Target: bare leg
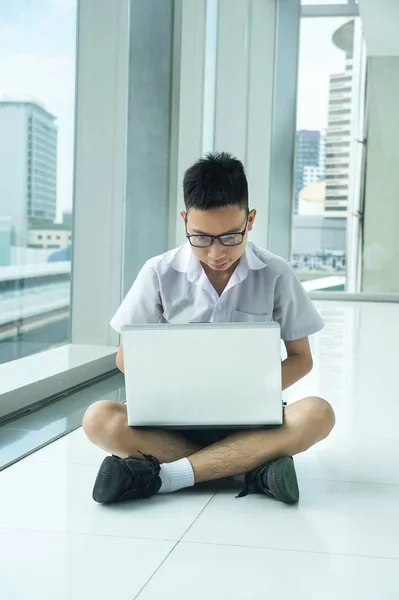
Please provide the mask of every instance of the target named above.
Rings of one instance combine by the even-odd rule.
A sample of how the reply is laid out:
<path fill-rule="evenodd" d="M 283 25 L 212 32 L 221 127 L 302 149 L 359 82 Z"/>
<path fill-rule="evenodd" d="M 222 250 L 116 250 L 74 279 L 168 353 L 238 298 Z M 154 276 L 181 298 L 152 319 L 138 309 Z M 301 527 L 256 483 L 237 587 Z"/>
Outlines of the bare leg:
<path fill-rule="evenodd" d="M 191 455 L 199 451 L 201 447 L 185 439 L 183 435 L 159 429 L 149 430 L 134 429 L 128 426 L 127 419 L 127 410 L 125 405 L 114 401 L 103 400 L 95 403 L 88 408 L 83 419 L 83 429 L 92 443 L 117 456 L 124 458 L 129 456 L 140 457 L 139 452 L 155 456 L 161 463 L 174 461 Z"/>
<path fill-rule="evenodd" d="M 311 397 L 294 403 L 286 407 L 284 425 L 275 429 L 238 432 L 188 457 L 193 467 L 196 482 L 202 482 L 246 473 L 272 459 L 294 455 L 304 451 L 321 440 L 328 436 L 334 425 L 335 419 L 333 409 L 323 398 Z"/>
<path fill-rule="evenodd" d="M 294 403 L 285 408 L 285 425 L 273 429 L 238 432 L 206 448 L 202 448 L 186 440 L 181 434 L 160 430 L 135 430 L 128 426 L 126 405 L 111 401 L 101 401 L 94 404 L 86 411 L 83 421 L 83 427 L 86 434 L 93 443 L 120 457 L 135 456 L 140 457 L 139 452 L 153 455 L 162 463 L 171 462 L 188 456 L 193 468 L 196 482 L 202 482 L 246 473 L 272 459 L 301 453 L 328 436 L 334 425 L 335 419 L 333 410 L 327 401 L 317 397 L 310 397 Z"/>

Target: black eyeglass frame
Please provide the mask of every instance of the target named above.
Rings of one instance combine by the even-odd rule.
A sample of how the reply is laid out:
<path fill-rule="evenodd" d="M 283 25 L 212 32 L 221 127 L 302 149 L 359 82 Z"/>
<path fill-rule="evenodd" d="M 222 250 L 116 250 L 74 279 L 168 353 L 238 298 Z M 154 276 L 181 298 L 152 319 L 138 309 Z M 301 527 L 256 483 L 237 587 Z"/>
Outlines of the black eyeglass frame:
<path fill-rule="evenodd" d="M 187 220 L 185 225 L 186 227 L 186 237 L 191 245 L 196 248 L 208 248 L 212 246 L 216 239 L 222 246 L 227 247 L 235 247 L 240 245 L 243 243 L 245 234 L 248 226 L 249 218 L 249 213 L 248 213 L 244 229 L 241 231 L 234 232 L 223 234 L 219 236 L 215 236 L 207 234 L 189 234 L 187 231 Z M 210 245 L 203 245 L 199 246 L 192 243 L 191 238 L 195 237 L 205 237 L 210 239 Z M 221 238 L 232 236 L 234 235 L 241 235 L 241 241 L 237 243 L 233 244 L 224 244 Z"/>

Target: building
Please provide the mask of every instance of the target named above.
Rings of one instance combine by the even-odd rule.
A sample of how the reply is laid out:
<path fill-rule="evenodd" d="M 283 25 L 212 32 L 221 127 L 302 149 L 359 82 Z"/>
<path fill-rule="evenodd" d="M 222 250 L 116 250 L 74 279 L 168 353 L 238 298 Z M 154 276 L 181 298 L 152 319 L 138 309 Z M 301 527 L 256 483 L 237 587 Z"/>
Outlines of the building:
<path fill-rule="evenodd" d="M 344 72 L 330 75 L 328 117 L 328 125 L 326 141 L 326 191 L 325 206 L 326 212 L 336 217 L 346 217 L 348 202 L 348 193 L 352 124 L 352 87 L 353 31 L 354 21 L 352 20 L 334 33 L 333 43 L 345 52 L 345 65 Z M 352 38 L 349 31 L 352 27 Z M 352 43 L 348 44 L 349 39 L 352 39 Z"/>
<path fill-rule="evenodd" d="M 29 224 L 28 235 L 28 247 L 38 249 L 61 249 L 68 248 L 72 243 L 72 237 L 71 228 L 64 223 L 53 223 L 34 221 Z"/>
<path fill-rule="evenodd" d="M 324 129 L 320 131 L 319 154 L 319 167 L 320 179 L 324 180 L 325 178 L 326 164 L 326 139 L 327 131 L 328 130 Z"/>
<path fill-rule="evenodd" d="M 312 184 L 324 179 L 324 174 L 321 166 L 314 166 L 306 165 L 303 169 L 303 182 L 304 188 Z M 300 190 L 298 193 L 298 200 L 300 196 Z"/>
<path fill-rule="evenodd" d="M 14 241 L 16 246 L 25 246 L 27 242 L 28 222 L 32 219 L 38 219 L 50 223 L 54 222 L 56 214 L 57 180 L 57 127 L 54 116 L 34 102 L 0 102 L 0 217 L 11 219 L 14 233 Z"/>
<path fill-rule="evenodd" d="M 302 189 L 317 183 L 325 180 L 325 166 L 326 162 L 325 153 L 326 133 L 326 129 L 319 132 L 319 142 L 318 165 L 305 165 L 303 168 L 303 188 L 300 189 L 297 194 L 298 206 L 298 211 L 299 209 Z M 324 210 L 324 199 L 323 201 L 323 212 Z"/>
<path fill-rule="evenodd" d="M 325 181 L 317 181 L 312 182 L 303 188 L 299 193 L 298 198 L 299 202 L 298 207 L 298 214 L 304 216 L 318 215 L 319 216 L 325 216 L 325 191 L 326 185 Z"/>
<path fill-rule="evenodd" d="M 11 220 L 9 219 L 0 217 L 0 267 L 9 265 L 11 261 L 12 230 L 11 225 Z"/>
<path fill-rule="evenodd" d="M 320 143 L 320 132 L 313 130 L 300 130 L 296 132 L 296 157 L 295 172 L 294 209 L 296 214 L 298 211 L 298 194 L 304 186 L 304 171 L 305 167 L 319 167 Z"/>
<path fill-rule="evenodd" d="M 63 210 L 62 221 L 63 225 L 67 228 L 71 230 L 73 226 L 73 217 L 72 210 L 65 210 L 64 212 Z"/>
<path fill-rule="evenodd" d="M 302 189 L 299 195 L 299 214 L 294 216 L 293 223 L 294 227 L 292 265 L 301 273 L 301 278 L 306 280 L 308 273 L 314 277 L 315 272 L 344 272 L 346 268 L 346 220 L 341 218 L 332 218 L 325 208 L 326 181 L 319 181 Z"/>

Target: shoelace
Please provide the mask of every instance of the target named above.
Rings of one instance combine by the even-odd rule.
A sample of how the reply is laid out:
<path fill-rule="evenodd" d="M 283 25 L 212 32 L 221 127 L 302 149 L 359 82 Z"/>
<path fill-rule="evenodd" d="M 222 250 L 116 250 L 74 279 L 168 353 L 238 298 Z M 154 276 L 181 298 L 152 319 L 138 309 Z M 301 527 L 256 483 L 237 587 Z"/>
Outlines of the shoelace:
<path fill-rule="evenodd" d="M 270 492 L 266 486 L 262 478 L 263 474 L 265 470 L 265 466 L 262 466 L 246 474 L 243 488 L 240 492 L 235 498 L 241 498 L 247 496 L 248 494 L 255 493 L 258 491 L 261 491 L 267 495 L 270 495 Z"/>
<path fill-rule="evenodd" d="M 126 489 L 120 499 L 128 498 L 138 492 L 145 492 L 150 491 L 153 486 L 155 492 L 155 484 L 153 476 L 159 474 L 160 466 L 156 458 L 150 455 L 147 455 L 140 452 L 144 460 L 137 460 L 133 465 L 126 461 L 123 463 L 127 476 Z M 143 487 L 143 477 L 149 476 L 149 480 Z M 149 468 L 148 462 L 154 468 L 150 469 Z"/>
<path fill-rule="evenodd" d="M 244 486 L 243 488 L 236 497 L 237 498 L 241 498 L 246 496 L 250 493 L 254 491 L 253 488 L 251 491 L 251 487 L 253 483 L 253 482 L 256 478 L 256 471 L 252 471 L 252 472 L 246 474 L 245 477 L 244 482 Z"/>

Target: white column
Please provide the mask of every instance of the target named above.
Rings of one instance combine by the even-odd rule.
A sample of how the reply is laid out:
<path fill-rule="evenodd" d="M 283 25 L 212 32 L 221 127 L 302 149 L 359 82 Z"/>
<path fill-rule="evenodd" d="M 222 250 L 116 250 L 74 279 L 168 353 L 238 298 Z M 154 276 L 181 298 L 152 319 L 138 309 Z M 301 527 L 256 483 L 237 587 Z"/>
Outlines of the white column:
<path fill-rule="evenodd" d="M 178 126 L 177 197 L 176 209 L 183 208 L 182 180 L 184 171 L 205 152 L 213 150 L 230 152 L 238 157 L 244 164 L 249 182 L 250 206 L 258 210 L 257 223 L 250 237 L 253 241 L 289 257 L 291 236 L 292 188 L 296 103 L 296 78 L 300 8 L 299 0 L 183 0 L 179 0 L 182 9 L 179 81 L 179 109 L 177 119 Z M 170 242 L 184 243 L 184 231 L 179 220 L 175 221 L 171 212 L 171 220 L 176 229 L 170 227 Z"/>
<path fill-rule="evenodd" d="M 123 246 L 123 208 L 125 192 L 127 109 L 129 74 L 129 0 L 110 2 L 106 0 L 80 0 L 78 7 L 78 44 L 77 67 L 74 210 L 71 342 L 86 344 L 117 344 L 119 338 L 108 326 L 109 318 L 121 301 Z"/>
<path fill-rule="evenodd" d="M 270 162 L 273 95 L 275 24 L 276 4 L 274 0 L 219 0 L 218 44 L 215 119 L 215 150 L 231 152 L 244 162 L 249 183 L 250 206 L 258 210 L 257 222 L 252 235 L 252 240 L 263 246 L 267 246 L 267 228 L 269 205 Z"/>
<path fill-rule="evenodd" d="M 369 60 L 368 83 L 368 115 L 367 160 L 365 190 L 363 271 L 363 293 L 399 293 L 399 244 L 398 240 L 399 220 L 399 172 L 398 168 L 399 156 L 398 144 L 399 132 L 399 122 L 397 116 L 399 100 L 399 56 L 374 56 Z"/>
<path fill-rule="evenodd" d="M 176 71 L 173 78 L 172 117 L 172 128 L 176 133 L 176 154 L 171 153 L 174 157 L 174 162 L 171 166 L 171 177 L 174 184 L 171 188 L 169 240 L 169 247 L 185 243 L 184 229 L 178 213 L 184 207 L 182 183 L 185 170 L 193 163 L 201 157 L 203 148 L 204 83 L 206 28 L 206 13 L 207 5 L 206 0 L 177 0 L 175 8 L 175 47 L 174 66 Z"/>

